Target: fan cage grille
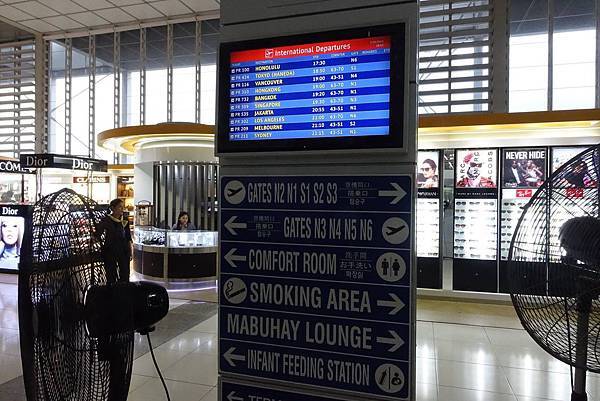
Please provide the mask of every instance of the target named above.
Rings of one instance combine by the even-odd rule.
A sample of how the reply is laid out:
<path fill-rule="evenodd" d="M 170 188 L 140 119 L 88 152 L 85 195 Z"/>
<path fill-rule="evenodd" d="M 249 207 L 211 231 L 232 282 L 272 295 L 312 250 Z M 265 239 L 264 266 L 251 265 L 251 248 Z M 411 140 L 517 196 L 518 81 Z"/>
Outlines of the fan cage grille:
<path fill-rule="evenodd" d="M 102 239 L 93 236 L 94 228 L 106 214 L 95 202 L 69 189 L 63 189 L 40 200 L 34 207 L 32 216 L 31 239 L 32 249 L 31 264 L 27 264 L 20 270 L 20 285 L 26 285 L 26 290 L 20 289 L 20 320 L 22 344 L 29 344 L 28 349 L 22 349 L 27 396 L 29 401 L 77 401 L 126 400 L 130 382 L 133 357 L 133 333 L 120 334 L 98 339 L 89 337 L 83 317 L 85 291 L 92 285 L 103 285 L 107 283 L 107 277 L 101 254 Z"/>
<path fill-rule="evenodd" d="M 522 324 L 536 342 L 550 354 L 569 365 L 600 373 L 600 354 L 597 349 L 600 336 L 600 302 L 596 293 L 600 291 L 600 264 L 565 263 L 566 254 L 559 241 L 560 228 L 571 218 L 586 216 L 599 219 L 599 195 L 598 188 L 600 165 L 600 145 L 590 148 L 573 158 L 554 173 L 524 208 L 511 243 L 508 267 L 509 286 L 513 303 Z M 592 299 L 591 310 L 589 314 L 587 360 L 584 365 L 576 356 L 577 328 L 582 311 L 578 299 L 584 294 L 590 294 Z M 582 246 L 599 249 L 600 239 L 594 233 L 582 231 L 577 234 Z M 582 275 L 586 277 L 585 286 L 582 282 Z"/>

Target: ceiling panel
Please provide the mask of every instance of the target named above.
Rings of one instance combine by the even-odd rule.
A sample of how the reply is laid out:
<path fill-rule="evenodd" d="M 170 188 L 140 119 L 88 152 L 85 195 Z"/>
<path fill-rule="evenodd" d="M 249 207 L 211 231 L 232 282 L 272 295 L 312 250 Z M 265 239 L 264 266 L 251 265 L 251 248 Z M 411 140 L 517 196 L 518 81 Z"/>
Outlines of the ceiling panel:
<path fill-rule="evenodd" d="M 212 0 L 180 0 L 184 3 L 194 11 L 196 12 L 200 12 L 212 10 L 219 10 L 219 5 L 216 1 Z"/>
<path fill-rule="evenodd" d="M 132 21 L 136 21 L 135 17 L 134 17 L 124 11 L 120 8 L 112 7 L 114 8 L 110 8 L 101 10 L 96 10 L 95 13 L 99 15 L 103 18 L 107 20 L 111 23 L 120 23 Z"/>
<path fill-rule="evenodd" d="M 140 20 L 150 19 L 163 17 L 164 15 L 158 11 L 148 4 L 137 4 L 139 5 L 123 6 L 122 9 L 129 14 Z"/>
<path fill-rule="evenodd" d="M 0 15 L 13 21 L 20 21 L 30 19 L 34 17 L 12 6 L 6 5 L 2 5 L 4 6 L 0 6 Z"/>
<path fill-rule="evenodd" d="M 45 5 L 57 11 L 62 14 L 68 14 L 73 13 L 84 12 L 85 10 L 84 8 L 70 0 L 43 0 Z"/>
<path fill-rule="evenodd" d="M 109 24 L 109 23 L 106 19 L 102 18 L 98 15 L 88 11 L 88 12 L 77 13 L 73 14 L 70 14 L 67 16 L 74 20 L 79 22 L 85 26 L 89 27 L 94 26 L 99 26 Z"/>
<path fill-rule="evenodd" d="M 115 6 L 105 0 L 72 0 L 74 1 L 83 7 L 88 10 L 93 10 L 109 8 L 113 7 Z"/>
<path fill-rule="evenodd" d="M 82 24 L 68 17 L 60 15 L 61 16 L 48 17 L 43 19 L 44 21 L 49 23 L 61 29 L 66 30 L 70 30 L 85 27 Z"/>
<path fill-rule="evenodd" d="M 17 25 L 24 21 L 28 23 L 19 25 L 43 33 L 56 33 L 62 31 L 67 31 L 90 29 L 115 24 L 139 23 L 146 21 L 154 21 L 171 17 L 192 16 L 197 13 L 204 12 L 219 11 L 219 1 L 215 0 L 0 0 L 0 14 L 8 23 L 13 22 Z"/>
<path fill-rule="evenodd" d="M 46 17 L 58 15 L 59 13 L 56 11 L 37 1 L 26 1 L 27 2 L 13 4 L 15 5 L 13 6 L 37 18 L 41 18 Z"/>
<path fill-rule="evenodd" d="M 32 19 L 34 20 L 29 20 L 20 22 L 20 25 L 21 24 L 38 32 L 49 32 L 53 31 L 60 30 L 59 28 L 47 22 L 40 19 Z"/>
<path fill-rule="evenodd" d="M 157 1 L 151 3 L 154 8 L 155 8 L 167 16 L 171 16 L 187 14 L 191 13 L 193 10 L 180 1 L 176 0 L 177 1 L 171 0 L 163 0 Z"/>
<path fill-rule="evenodd" d="M 147 0 L 107 0 L 116 6 L 119 7 L 136 4 L 140 4 L 145 2 Z"/>

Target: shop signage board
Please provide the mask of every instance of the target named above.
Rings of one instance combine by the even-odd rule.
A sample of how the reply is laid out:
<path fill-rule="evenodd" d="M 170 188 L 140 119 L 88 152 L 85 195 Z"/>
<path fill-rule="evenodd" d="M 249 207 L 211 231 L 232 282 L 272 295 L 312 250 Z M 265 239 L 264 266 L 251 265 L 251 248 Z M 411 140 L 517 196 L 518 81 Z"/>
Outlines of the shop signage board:
<path fill-rule="evenodd" d="M 232 401 L 342 401 L 344 398 L 332 398 L 328 396 L 302 393 L 291 389 L 284 390 L 263 385 L 264 383 L 259 385 L 247 382 L 242 383 L 222 377 L 220 381 L 221 400 Z"/>
<path fill-rule="evenodd" d="M 108 167 L 107 161 L 103 160 L 72 156 L 49 154 L 22 154 L 20 157 L 21 166 L 27 168 L 33 168 L 37 169 L 42 168 L 56 168 L 91 171 L 97 171 L 106 172 Z"/>
<path fill-rule="evenodd" d="M 110 183 L 110 177 L 108 176 L 95 176 L 91 177 L 83 176 L 85 177 L 78 176 L 80 177 L 72 177 L 73 183 L 79 184 L 98 183 Z"/>
<path fill-rule="evenodd" d="M 0 160 L 0 173 L 10 173 L 29 174 L 32 172 L 26 169 L 22 169 L 19 161 L 7 160 Z"/>
<path fill-rule="evenodd" d="M 220 299 L 220 372 L 253 379 L 268 379 L 328 390 L 333 390 L 371 399 L 408 399 L 410 392 L 412 294 L 411 289 L 411 232 L 413 181 L 409 175 L 334 175 L 326 176 L 222 176 Z"/>

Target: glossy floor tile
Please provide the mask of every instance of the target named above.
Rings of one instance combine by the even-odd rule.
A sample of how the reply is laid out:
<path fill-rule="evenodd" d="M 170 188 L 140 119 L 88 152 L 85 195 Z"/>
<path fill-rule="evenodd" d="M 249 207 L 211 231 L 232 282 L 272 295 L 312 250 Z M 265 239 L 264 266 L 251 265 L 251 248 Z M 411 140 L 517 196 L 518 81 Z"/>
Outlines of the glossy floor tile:
<path fill-rule="evenodd" d="M 507 305 L 486 305 L 428 300 L 419 300 L 416 345 L 416 401 L 563 401 L 570 398 L 570 380 L 569 367 L 548 355 L 522 330 L 512 308 Z M 218 321 L 214 305 L 193 303 L 188 300 L 172 299 L 170 312 L 163 325 L 152 336 L 156 357 L 169 389 L 172 401 L 217 401 Z M 0 274 L 0 401 L 24 401 L 20 355 L 16 298 L 16 285 L 2 279 Z M 135 343 L 136 351 L 128 401 L 162 401 L 166 398 L 144 337 L 136 336 Z M 600 401 L 600 376 L 590 373 L 588 378 L 590 401 Z"/>

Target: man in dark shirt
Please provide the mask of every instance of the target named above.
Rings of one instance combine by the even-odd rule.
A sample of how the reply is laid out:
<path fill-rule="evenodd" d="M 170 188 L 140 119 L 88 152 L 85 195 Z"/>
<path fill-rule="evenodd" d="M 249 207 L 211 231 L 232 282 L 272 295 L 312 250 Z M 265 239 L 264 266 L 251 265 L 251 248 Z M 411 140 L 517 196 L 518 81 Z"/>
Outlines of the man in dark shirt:
<path fill-rule="evenodd" d="M 100 239 L 104 233 L 104 240 L 102 246 L 102 256 L 105 266 L 107 277 L 107 283 L 113 283 L 119 281 L 125 282 L 129 281 L 130 263 L 133 253 L 133 245 L 129 222 L 123 219 L 124 202 L 120 199 L 115 199 L 109 203 L 110 213 L 101 220 L 97 225 L 95 235 Z"/>

